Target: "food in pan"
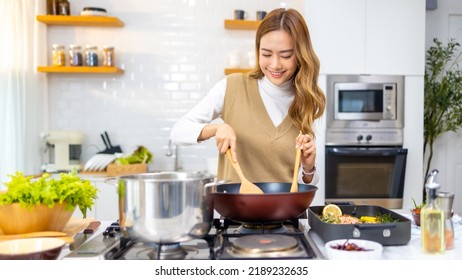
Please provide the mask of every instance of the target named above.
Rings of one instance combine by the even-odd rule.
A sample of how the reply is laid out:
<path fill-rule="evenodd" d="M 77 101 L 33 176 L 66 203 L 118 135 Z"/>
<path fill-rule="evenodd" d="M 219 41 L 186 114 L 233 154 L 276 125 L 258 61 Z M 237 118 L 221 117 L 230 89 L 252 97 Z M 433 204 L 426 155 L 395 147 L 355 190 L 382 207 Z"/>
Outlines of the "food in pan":
<path fill-rule="evenodd" d="M 338 217 L 342 216 L 342 212 L 340 208 L 340 207 L 335 204 L 329 204 L 325 206 L 324 207 L 322 211 L 322 215 L 325 216 L 331 216 Z"/>
<path fill-rule="evenodd" d="M 396 222 L 399 220 L 392 218 L 390 214 L 382 214 L 378 212 L 375 216 L 365 216 L 357 217 L 347 214 L 343 214 L 341 210 L 337 205 L 333 204 L 329 204 L 324 207 L 322 213 L 320 217 L 321 221 L 328 223 L 335 224 L 370 224 L 389 223 Z"/>

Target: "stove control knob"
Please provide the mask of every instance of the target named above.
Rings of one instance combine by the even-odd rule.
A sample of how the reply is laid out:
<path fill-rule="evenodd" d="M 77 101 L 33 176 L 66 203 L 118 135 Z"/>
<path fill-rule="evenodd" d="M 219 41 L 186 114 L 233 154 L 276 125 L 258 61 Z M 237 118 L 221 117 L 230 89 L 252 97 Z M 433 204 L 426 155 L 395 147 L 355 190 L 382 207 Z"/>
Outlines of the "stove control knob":
<path fill-rule="evenodd" d="M 357 138 L 358 143 L 359 142 L 363 140 L 363 135 L 358 135 Z"/>
<path fill-rule="evenodd" d="M 366 137 L 366 141 L 370 141 L 372 138 L 372 136 L 371 135 L 367 135 Z"/>

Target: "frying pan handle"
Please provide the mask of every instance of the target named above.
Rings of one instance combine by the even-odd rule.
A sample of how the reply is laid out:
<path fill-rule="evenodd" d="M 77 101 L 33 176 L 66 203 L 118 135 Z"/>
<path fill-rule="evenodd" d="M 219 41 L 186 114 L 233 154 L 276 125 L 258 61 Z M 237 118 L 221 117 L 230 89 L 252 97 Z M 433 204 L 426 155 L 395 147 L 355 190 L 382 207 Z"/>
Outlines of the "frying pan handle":
<path fill-rule="evenodd" d="M 218 180 L 220 181 L 216 181 L 208 183 L 203 186 L 206 188 L 210 188 L 214 187 L 218 185 L 224 184 L 230 181 L 228 180 Z"/>

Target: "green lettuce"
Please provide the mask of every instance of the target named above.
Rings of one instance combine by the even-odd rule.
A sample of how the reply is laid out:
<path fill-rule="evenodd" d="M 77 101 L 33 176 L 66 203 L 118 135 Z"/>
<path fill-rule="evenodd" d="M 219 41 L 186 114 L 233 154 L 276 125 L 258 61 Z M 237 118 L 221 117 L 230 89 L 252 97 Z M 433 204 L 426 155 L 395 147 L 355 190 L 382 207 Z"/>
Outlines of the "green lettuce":
<path fill-rule="evenodd" d="M 142 146 L 138 146 L 136 150 L 131 154 L 127 156 L 116 159 L 115 164 L 123 165 L 138 164 L 144 164 L 152 162 L 153 155 L 152 154 L 146 147 Z"/>
<path fill-rule="evenodd" d="M 35 205 L 44 204 L 51 208 L 56 204 L 66 204 L 66 209 L 71 210 L 78 206 L 84 218 L 86 217 L 87 210 L 91 210 L 97 197 L 98 190 L 92 185 L 90 181 L 79 178 L 76 171 L 72 172 L 59 174 L 59 178 L 50 178 L 50 174 L 45 173 L 39 178 L 33 181 L 33 176 L 24 176 L 22 172 L 17 172 L 13 175 L 8 175 L 11 179 L 11 181 L 3 184 L 9 189 L 6 192 L 0 193 L 0 205 L 7 205 L 15 203 L 19 203 L 23 207 L 33 208 Z"/>

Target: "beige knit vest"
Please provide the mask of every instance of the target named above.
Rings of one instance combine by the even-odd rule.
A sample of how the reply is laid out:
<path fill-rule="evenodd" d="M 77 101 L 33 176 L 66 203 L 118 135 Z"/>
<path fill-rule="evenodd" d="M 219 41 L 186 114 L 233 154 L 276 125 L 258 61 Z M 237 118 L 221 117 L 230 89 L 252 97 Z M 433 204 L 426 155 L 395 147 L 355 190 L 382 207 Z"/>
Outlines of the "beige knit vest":
<path fill-rule="evenodd" d="M 238 162 L 246 178 L 253 182 L 291 182 L 292 180 L 295 157 L 295 139 L 299 131 L 292 123 L 288 114 L 279 126 L 275 127 L 264 105 L 259 93 L 257 80 L 245 74 L 232 74 L 227 77 L 227 85 L 222 114 L 223 121 L 230 125 L 236 133 L 237 141 L 237 152 Z M 222 180 L 229 180 L 229 182 L 241 182 L 226 155 L 220 155 L 217 179 Z"/>

